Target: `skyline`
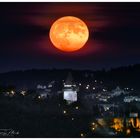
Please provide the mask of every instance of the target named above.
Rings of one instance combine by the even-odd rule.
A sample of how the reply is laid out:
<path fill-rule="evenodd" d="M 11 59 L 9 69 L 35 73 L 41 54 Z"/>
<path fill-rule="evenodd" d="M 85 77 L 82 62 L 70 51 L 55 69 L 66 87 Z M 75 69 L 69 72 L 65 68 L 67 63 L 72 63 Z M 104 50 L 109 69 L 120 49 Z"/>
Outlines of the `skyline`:
<path fill-rule="evenodd" d="M 140 30 L 139 26 L 140 20 L 140 3 L 100 3 L 96 2 L 86 3 L 71 3 L 73 2 L 65 3 L 51 3 L 47 2 L 45 3 L 0 3 L 0 14 L 1 20 L 0 27 L 1 31 L 0 34 L 0 45 L 1 49 L 0 54 L 0 62 L 1 68 L 0 72 L 4 72 L 16 70 L 37 69 L 42 69 L 55 68 L 62 69 L 66 68 L 77 69 L 89 69 L 93 70 L 105 68 L 106 69 L 114 67 L 124 66 L 134 64 L 139 64 L 140 60 L 139 35 Z M 49 38 L 49 32 L 50 28 L 54 21 L 61 17 L 70 15 L 75 16 L 81 18 L 87 25 L 89 29 L 89 39 L 85 46 L 81 50 L 74 52 L 68 53 L 57 50 L 52 44 Z"/>

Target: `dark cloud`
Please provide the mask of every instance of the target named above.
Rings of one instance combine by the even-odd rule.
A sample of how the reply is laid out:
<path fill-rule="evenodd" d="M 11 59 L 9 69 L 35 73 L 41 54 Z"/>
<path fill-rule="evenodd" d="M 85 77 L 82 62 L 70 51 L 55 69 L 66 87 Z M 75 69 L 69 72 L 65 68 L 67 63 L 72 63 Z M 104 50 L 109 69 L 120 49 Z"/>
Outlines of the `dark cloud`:
<path fill-rule="evenodd" d="M 48 32 L 48 30 L 43 28 L 40 26 L 31 25 L 21 24 L 16 24 L 18 23 L 13 24 L 13 23 L 9 25 L 8 23 L 4 24 L 0 24 L 0 41 L 9 40 L 17 40 L 15 41 L 22 40 L 20 41 L 24 40 L 33 39 L 40 37 L 38 36 L 43 36 L 47 34 Z"/>
<path fill-rule="evenodd" d="M 109 28 L 102 29 L 102 31 L 98 32 L 94 32 L 93 34 L 95 37 L 95 39 L 103 41 L 104 40 L 112 41 L 121 42 L 127 45 L 127 44 L 132 43 L 140 43 L 140 27 L 138 26 L 126 26 L 128 25 L 124 26 L 111 28 L 107 27 Z M 135 46 L 130 46 L 133 47 Z"/>

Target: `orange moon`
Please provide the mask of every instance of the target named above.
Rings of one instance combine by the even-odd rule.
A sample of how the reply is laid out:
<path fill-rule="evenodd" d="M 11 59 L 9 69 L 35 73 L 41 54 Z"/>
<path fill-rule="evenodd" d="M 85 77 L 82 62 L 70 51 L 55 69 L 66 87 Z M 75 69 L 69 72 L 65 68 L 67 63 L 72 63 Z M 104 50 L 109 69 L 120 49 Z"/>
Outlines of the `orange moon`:
<path fill-rule="evenodd" d="M 56 48 L 62 51 L 69 52 L 71 52 L 76 51 L 80 49 L 84 46 L 87 41 L 89 37 L 89 31 L 87 25 L 80 19 L 76 17 L 72 16 L 66 16 L 58 19 L 52 24 L 49 35 L 52 43 Z"/>

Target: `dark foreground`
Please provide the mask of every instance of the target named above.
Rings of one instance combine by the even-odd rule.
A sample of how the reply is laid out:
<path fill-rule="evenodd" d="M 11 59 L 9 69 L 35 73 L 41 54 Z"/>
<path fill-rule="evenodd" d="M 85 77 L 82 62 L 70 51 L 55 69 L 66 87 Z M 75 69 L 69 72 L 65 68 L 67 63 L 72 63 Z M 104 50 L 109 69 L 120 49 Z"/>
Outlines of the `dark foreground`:
<path fill-rule="evenodd" d="M 77 109 L 77 104 L 72 106 L 67 106 L 54 100 L 48 101 L 49 102 L 44 101 L 30 100 L 20 99 L 16 99 L 1 97 L 0 100 L 0 137 L 32 137 L 37 138 L 41 137 L 58 138 L 64 138 L 95 137 L 140 137 L 140 119 L 136 118 L 108 118 L 107 116 L 104 118 L 96 117 L 79 105 Z"/>

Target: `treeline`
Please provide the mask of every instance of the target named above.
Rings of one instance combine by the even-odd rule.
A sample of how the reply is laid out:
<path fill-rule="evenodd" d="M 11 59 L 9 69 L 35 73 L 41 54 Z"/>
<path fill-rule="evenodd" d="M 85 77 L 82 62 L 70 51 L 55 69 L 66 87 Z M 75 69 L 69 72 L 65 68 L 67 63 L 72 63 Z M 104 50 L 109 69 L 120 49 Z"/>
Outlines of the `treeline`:
<path fill-rule="evenodd" d="M 103 81 L 107 83 L 114 83 L 117 85 L 126 86 L 130 86 L 136 88 L 140 88 L 139 84 L 140 64 L 136 64 L 138 65 L 133 65 L 129 66 L 116 68 L 108 70 L 103 69 L 98 71 L 87 70 L 83 70 L 65 69 L 44 69 L 40 70 L 36 69 L 21 71 L 14 71 L 0 74 L 0 85 L 8 86 L 9 85 L 14 85 L 17 87 L 28 88 L 26 87 L 31 88 L 36 87 L 37 84 L 47 84 L 51 81 L 55 80 L 59 82 L 60 81 L 65 80 L 69 72 L 71 72 L 73 76 L 75 81 L 80 82 L 90 82 L 96 79 L 97 80 Z"/>

